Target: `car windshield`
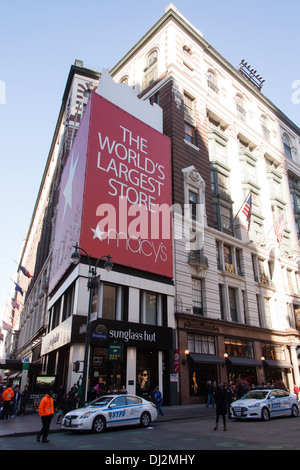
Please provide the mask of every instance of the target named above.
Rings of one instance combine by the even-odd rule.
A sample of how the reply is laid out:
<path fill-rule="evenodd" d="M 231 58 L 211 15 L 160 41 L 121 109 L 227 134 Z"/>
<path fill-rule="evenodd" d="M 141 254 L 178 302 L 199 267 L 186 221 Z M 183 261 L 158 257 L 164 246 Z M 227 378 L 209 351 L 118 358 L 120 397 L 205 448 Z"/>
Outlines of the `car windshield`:
<path fill-rule="evenodd" d="M 98 407 L 102 407 L 108 405 L 110 402 L 114 397 L 112 396 L 103 396 L 94 400 L 87 405 L 89 406 Z"/>
<path fill-rule="evenodd" d="M 255 390 L 257 391 L 251 391 L 246 394 L 243 398 L 244 399 L 250 399 L 261 400 L 266 398 L 269 392 L 270 391 L 259 390 Z"/>

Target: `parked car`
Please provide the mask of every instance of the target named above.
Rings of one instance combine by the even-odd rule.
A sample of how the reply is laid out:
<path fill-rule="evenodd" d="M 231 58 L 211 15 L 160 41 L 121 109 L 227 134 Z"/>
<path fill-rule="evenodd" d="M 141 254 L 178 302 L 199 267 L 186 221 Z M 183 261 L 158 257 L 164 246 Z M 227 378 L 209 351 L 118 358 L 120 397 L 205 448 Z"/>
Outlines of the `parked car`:
<path fill-rule="evenodd" d="M 91 430 L 97 433 L 101 433 L 106 427 L 120 426 L 134 424 L 139 424 L 144 427 L 148 427 L 152 421 L 157 420 L 157 411 L 154 404 L 138 396 L 126 394 L 122 395 L 112 395 L 114 394 L 100 397 L 94 400 L 85 407 L 73 410 L 67 413 L 64 417 L 62 423 L 62 429 L 76 431 Z"/>
<path fill-rule="evenodd" d="M 280 389 L 260 389 L 256 390 L 253 390 L 247 393 L 240 399 L 232 403 L 230 409 L 231 418 L 242 419 L 258 418 L 265 421 L 269 420 L 271 417 L 284 416 L 284 415 L 297 417 L 299 414 L 299 403 L 296 396 Z"/>

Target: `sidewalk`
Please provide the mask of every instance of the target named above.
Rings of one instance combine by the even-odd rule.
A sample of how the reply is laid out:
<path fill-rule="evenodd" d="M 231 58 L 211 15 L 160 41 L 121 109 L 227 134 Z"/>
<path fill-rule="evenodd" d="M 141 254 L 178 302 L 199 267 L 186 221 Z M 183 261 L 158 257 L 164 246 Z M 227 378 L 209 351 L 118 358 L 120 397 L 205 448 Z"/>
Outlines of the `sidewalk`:
<path fill-rule="evenodd" d="M 23 416 L 16 416 L 15 418 L 6 420 L 0 420 L 0 438 L 4 437 L 13 436 L 34 435 L 38 433 L 42 426 L 40 416 L 36 413 L 30 413 Z M 163 407 L 164 412 L 164 416 L 159 416 L 157 421 L 169 421 L 179 419 L 198 418 L 211 416 L 212 420 L 215 415 L 215 408 L 209 407 L 208 409 L 204 404 L 199 405 L 189 405 L 167 406 Z M 50 430 L 50 434 L 56 432 L 65 432 L 62 429 L 60 424 L 56 424 L 56 414 L 51 423 Z"/>

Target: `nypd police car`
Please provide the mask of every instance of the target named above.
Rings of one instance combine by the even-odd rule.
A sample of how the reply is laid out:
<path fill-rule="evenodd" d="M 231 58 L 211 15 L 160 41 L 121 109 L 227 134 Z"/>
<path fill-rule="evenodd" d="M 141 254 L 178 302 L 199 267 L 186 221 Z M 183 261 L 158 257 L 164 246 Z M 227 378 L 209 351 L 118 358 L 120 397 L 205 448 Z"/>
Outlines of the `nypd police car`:
<path fill-rule="evenodd" d="M 140 397 L 133 395 L 126 394 L 122 395 L 109 395 L 100 397 L 90 403 L 85 407 L 73 410 L 67 413 L 64 417 L 62 423 L 62 428 L 66 430 L 76 431 L 91 430 L 97 433 L 101 432 L 107 427 L 120 426 L 124 425 L 139 424 L 144 427 L 146 427 L 157 418 L 157 411 L 154 404 Z"/>
<path fill-rule="evenodd" d="M 285 391 L 277 389 L 259 389 L 257 390 L 253 390 L 244 395 L 242 398 L 232 403 L 230 409 L 231 418 L 242 419 L 246 419 L 250 418 L 259 419 L 266 421 L 273 417 L 286 416 L 284 415 L 297 417 L 299 413 L 299 404 L 296 396 Z"/>

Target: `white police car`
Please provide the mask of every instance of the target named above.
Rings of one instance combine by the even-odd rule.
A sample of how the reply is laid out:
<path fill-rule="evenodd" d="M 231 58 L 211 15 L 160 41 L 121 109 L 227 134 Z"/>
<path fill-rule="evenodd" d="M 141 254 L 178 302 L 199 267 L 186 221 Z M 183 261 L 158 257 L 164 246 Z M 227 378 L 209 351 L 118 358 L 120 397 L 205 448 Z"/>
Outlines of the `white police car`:
<path fill-rule="evenodd" d="M 289 416 L 297 417 L 299 413 L 299 404 L 296 396 L 282 390 L 276 389 L 256 389 L 258 390 L 253 390 L 244 395 L 241 399 L 233 402 L 230 408 L 230 413 L 232 418 L 241 419 L 255 418 L 266 421 L 273 417 L 288 415 Z"/>
<path fill-rule="evenodd" d="M 154 404 L 140 397 L 133 395 L 126 394 L 122 395 L 111 395 L 103 396 L 91 402 L 85 407 L 73 410 L 67 413 L 64 417 L 62 423 L 62 429 L 76 431 L 91 430 L 97 433 L 101 432 L 107 427 L 120 426 L 124 425 L 139 424 L 144 427 L 146 427 L 157 418 L 157 411 Z"/>

